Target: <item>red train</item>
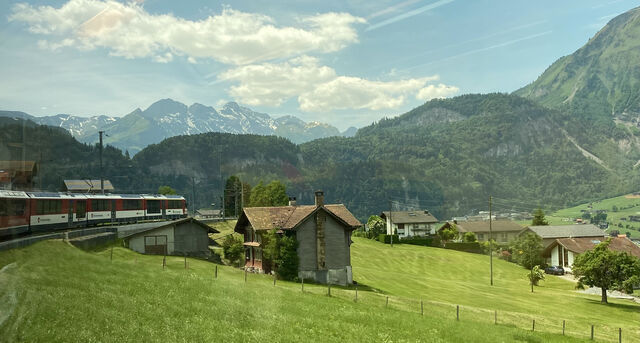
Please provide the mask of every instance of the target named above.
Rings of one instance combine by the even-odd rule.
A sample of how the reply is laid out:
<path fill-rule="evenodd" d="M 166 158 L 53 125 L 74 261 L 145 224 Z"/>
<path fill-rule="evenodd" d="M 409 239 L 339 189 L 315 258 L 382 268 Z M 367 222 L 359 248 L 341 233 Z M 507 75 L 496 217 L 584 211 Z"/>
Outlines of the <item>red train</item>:
<path fill-rule="evenodd" d="M 183 218 L 187 216 L 186 203 L 184 197 L 176 195 L 116 194 L 106 194 L 102 195 L 43 192 L 29 192 L 0 190 L 0 238 L 28 233 L 42 232 L 63 229 L 89 226 L 101 223 L 127 223 L 153 219 L 172 219 Z"/>

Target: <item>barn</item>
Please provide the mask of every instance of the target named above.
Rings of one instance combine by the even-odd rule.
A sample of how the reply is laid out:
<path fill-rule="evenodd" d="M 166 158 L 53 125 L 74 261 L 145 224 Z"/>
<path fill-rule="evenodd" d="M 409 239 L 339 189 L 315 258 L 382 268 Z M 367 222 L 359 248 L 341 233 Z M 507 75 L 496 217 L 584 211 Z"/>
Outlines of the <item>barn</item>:
<path fill-rule="evenodd" d="M 195 219 L 191 218 L 186 218 L 178 220 L 159 222 L 146 223 L 134 225 L 130 225 L 128 230 L 123 232 L 119 236 L 124 239 L 125 246 L 134 251 L 144 254 L 170 255 L 189 256 L 206 258 L 210 256 L 209 243 L 209 233 L 219 233 L 218 231 Z"/>

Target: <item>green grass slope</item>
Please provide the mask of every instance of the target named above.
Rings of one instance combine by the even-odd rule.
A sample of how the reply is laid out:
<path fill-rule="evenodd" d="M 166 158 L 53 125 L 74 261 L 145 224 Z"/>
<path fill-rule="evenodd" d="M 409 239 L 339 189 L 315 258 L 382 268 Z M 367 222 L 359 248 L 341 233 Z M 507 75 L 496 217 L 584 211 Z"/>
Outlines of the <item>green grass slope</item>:
<path fill-rule="evenodd" d="M 404 307 L 401 298 L 395 296 L 386 309 L 383 296 L 371 291 L 360 291 L 358 301 L 353 301 L 354 289 L 333 288 L 331 297 L 326 297 L 326 286 L 305 285 L 305 293 L 301 292 L 299 284 L 282 282 L 273 287 L 271 278 L 264 275 L 249 275 L 246 284 L 241 270 L 218 266 L 219 276 L 214 279 L 214 264 L 190 259 L 188 269 L 184 269 L 184 259 L 176 257 L 168 257 L 168 267 L 163 271 L 161 257 L 139 255 L 123 248 L 114 248 L 112 262 L 109 250 L 93 253 L 82 252 L 60 241 L 46 241 L 24 249 L 0 253 L 0 336 L 2 341 L 53 342 L 193 341 L 246 342 L 297 342 L 301 341 L 334 342 L 354 341 L 377 342 L 578 342 L 579 339 L 552 334 L 467 319 L 465 309 L 460 321 L 455 321 L 453 312 L 444 317 L 428 309 L 423 317 L 415 307 Z M 356 264 L 360 267 L 363 250 L 374 247 L 371 242 L 357 241 L 354 247 Z M 411 255 L 411 248 L 401 248 L 393 252 Z M 406 278 L 405 291 L 414 278 Z M 429 254 L 428 248 L 412 252 Z M 363 269 L 360 278 L 371 272 Z"/>
<path fill-rule="evenodd" d="M 463 317 L 481 322 L 494 322 L 494 311 L 498 311 L 498 320 L 503 323 L 524 327 L 530 326 L 535 318 L 538 330 L 561 333 L 562 321 L 566 320 L 568 332 L 577 337 L 588 337 L 591 323 L 596 325 L 596 337 L 605 340 L 617 339 L 617 328 L 622 327 L 625 332 L 632 331 L 635 338 L 640 338 L 640 331 L 628 319 L 638 315 L 639 306 L 627 300 L 613 300 L 611 305 L 601 305 L 599 296 L 592 296 L 576 292 L 573 283 L 556 276 L 549 276 L 532 294 L 526 278 L 527 271 L 518 265 L 493 258 L 494 286 L 490 285 L 488 256 L 435 248 L 406 245 L 397 245 L 393 247 L 369 240 L 357 238 L 352 250 L 352 262 L 355 279 L 381 292 L 409 299 L 423 299 L 429 302 L 429 310 L 444 316 L 452 314 L 452 305 L 457 304 L 462 307 Z"/>

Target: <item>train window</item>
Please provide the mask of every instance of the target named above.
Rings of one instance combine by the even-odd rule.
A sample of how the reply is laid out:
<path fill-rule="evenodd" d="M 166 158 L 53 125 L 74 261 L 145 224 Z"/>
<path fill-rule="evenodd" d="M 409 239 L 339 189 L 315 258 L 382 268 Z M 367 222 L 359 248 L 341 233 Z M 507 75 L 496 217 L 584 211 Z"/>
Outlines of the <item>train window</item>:
<path fill-rule="evenodd" d="M 76 204 L 76 217 L 79 218 L 84 218 L 86 215 L 86 201 L 77 201 Z"/>
<path fill-rule="evenodd" d="M 15 199 L 10 201 L 10 208 L 9 215 L 20 216 L 24 215 L 25 214 L 26 204 L 26 200 L 20 199 Z"/>
<path fill-rule="evenodd" d="M 36 202 L 36 214 L 39 215 L 54 214 L 61 213 L 62 207 L 62 200 L 42 200 L 38 199 Z"/>
<path fill-rule="evenodd" d="M 171 209 L 182 209 L 182 201 L 180 200 L 169 200 L 168 203 L 168 208 Z"/>
<path fill-rule="evenodd" d="M 123 210 L 137 210 L 142 209 L 142 200 L 132 199 L 125 199 L 127 200 L 123 200 Z"/>
<path fill-rule="evenodd" d="M 161 205 L 160 201 L 156 200 L 147 200 L 147 213 L 161 213 Z"/>
<path fill-rule="evenodd" d="M 110 211 L 111 207 L 110 205 L 111 205 L 110 201 L 105 199 L 95 199 L 91 200 L 91 207 L 92 211 Z"/>

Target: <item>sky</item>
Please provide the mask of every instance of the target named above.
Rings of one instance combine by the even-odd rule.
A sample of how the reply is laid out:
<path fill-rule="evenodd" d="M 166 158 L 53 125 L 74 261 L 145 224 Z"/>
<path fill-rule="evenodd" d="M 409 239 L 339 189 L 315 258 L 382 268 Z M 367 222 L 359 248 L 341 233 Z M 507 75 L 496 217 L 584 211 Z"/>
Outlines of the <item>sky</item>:
<path fill-rule="evenodd" d="M 304 120 L 329 123 L 343 130 L 351 126 L 362 127 L 382 118 L 401 114 L 432 99 L 471 93 L 511 92 L 533 81 L 555 60 L 578 49 L 613 17 L 640 5 L 640 0 L 575 0 L 557 1 L 492 0 L 412 0 L 390 1 L 356 0 L 296 1 L 237 0 L 233 2 L 156 0 L 118 1 L 112 0 L 15 1 L 5 0 L 0 5 L 0 110 L 16 110 L 39 116 L 63 113 L 81 116 L 103 115 L 122 116 L 166 97 L 189 105 L 195 102 L 220 108 L 228 100 L 273 116 L 294 115 Z"/>

